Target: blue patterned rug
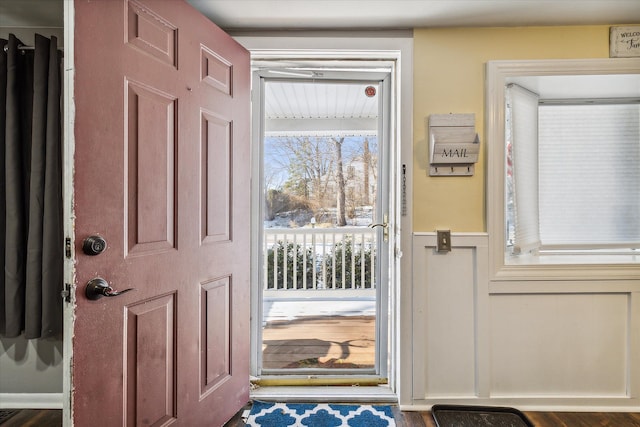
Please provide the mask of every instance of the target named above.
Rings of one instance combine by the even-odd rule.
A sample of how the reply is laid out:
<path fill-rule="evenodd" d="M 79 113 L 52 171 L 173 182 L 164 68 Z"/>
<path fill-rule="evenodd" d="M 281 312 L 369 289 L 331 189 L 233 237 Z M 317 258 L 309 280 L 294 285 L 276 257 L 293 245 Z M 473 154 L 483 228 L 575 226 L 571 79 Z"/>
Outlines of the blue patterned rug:
<path fill-rule="evenodd" d="M 280 403 L 254 401 L 246 425 L 252 427 L 392 427 L 396 426 L 390 406 L 384 405 L 333 404 Z"/>

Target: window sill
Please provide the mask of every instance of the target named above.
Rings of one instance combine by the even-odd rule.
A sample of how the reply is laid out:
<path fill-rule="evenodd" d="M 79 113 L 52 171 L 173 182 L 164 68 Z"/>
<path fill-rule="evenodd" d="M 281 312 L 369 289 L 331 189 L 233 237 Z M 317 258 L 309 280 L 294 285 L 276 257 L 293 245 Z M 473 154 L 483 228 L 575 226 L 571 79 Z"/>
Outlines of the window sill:
<path fill-rule="evenodd" d="M 637 282 L 640 275 L 640 255 L 582 254 L 575 254 L 551 255 L 521 255 L 517 257 L 505 257 L 501 254 L 496 256 L 492 262 L 493 270 L 490 280 L 495 282 L 502 281 L 599 281 L 632 280 Z"/>
<path fill-rule="evenodd" d="M 505 266 L 540 265 L 568 266 L 583 265 L 640 265 L 640 253 L 634 254 L 591 253 L 580 252 L 564 253 L 554 252 L 556 253 L 545 253 L 537 255 L 528 254 L 516 256 L 511 256 L 507 255 L 505 258 Z"/>

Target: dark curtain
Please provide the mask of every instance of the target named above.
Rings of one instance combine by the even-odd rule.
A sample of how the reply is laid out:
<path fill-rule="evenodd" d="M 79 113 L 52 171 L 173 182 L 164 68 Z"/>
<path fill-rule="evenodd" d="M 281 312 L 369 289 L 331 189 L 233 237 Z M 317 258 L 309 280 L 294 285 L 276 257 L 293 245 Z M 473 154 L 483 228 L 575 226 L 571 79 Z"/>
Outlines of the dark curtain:
<path fill-rule="evenodd" d="M 8 40 L 0 39 L 0 163 L 2 167 L 0 178 L 0 238 L 4 241 L 0 253 L 4 268 L 0 278 L 0 336 L 15 337 L 23 334 L 28 339 L 55 336 L 62 332 L 63 251 L 61 108 L 61 54 L 57 47 L 57 39 L 36 35 L 33 49 L 21 48 L 22 42 L 10 34 Z"/>

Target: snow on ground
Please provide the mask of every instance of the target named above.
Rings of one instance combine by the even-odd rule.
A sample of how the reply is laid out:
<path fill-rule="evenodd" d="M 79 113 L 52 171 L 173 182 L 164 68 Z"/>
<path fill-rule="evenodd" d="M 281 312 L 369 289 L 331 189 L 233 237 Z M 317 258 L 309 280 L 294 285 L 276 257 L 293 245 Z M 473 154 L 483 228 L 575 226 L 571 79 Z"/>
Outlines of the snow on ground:
<path fill-rule="evenodd" d="M 265 298 L 263 302 L 263 322 L 269 322 L 277 320 L 291 320 L 304 317 L 333 316 L 375 316 L 376 312 L 376 307 L 375 297 L 360 297 L 362 298 L 338 299 L 340 298 L 322 299 L 303 298 L 289 299 L 279 299 Z"/>
<path fill-rule="evenodd" d="M 293 211 L 278 213 L 273 220 L 263 221 L 264 228 L 311 228 L 312 213 L 309 211 L 298 210 Z M 355 208 L 355 214 L 351 217 L 347 219 L 347 227 L 357 226 L 366 227 L 372 223 L 372 212 L 373 208 L 369 206 Z M 321 227 L 326 228 L 334 226 L 335 223 L 325 222 L 318 218 L 317 220 L 316 227 Z M 335 208 L 326 209 L 326 216 L 335 219 Z"/>

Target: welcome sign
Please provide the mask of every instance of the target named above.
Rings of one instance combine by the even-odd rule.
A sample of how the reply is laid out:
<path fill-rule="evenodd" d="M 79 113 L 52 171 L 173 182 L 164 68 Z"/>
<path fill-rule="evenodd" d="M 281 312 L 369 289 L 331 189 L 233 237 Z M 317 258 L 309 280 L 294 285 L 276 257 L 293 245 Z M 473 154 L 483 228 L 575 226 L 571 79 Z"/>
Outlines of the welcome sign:
<path fill-rule="evenodd" d="M 610 58 L 640 57 L 640 26 L 618 26 L 610 28 Z"/>

